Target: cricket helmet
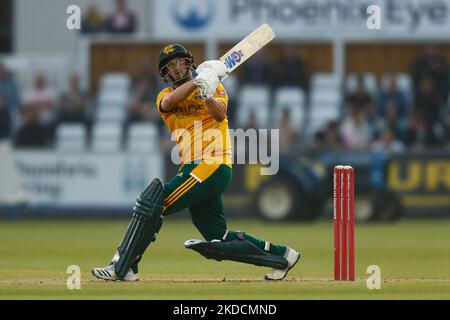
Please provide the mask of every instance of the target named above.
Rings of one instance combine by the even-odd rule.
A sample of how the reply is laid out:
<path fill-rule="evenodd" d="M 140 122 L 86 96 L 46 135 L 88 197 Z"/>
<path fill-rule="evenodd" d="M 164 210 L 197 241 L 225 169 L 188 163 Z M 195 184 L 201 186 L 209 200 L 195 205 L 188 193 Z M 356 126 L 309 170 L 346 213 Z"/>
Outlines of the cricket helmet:
<path fill-rule="evenodd" d="M 170 44 L 162 49 L 159 55 L 158 70 L 160 75 L 164 81 L 169 82 L 164 75 L 162 71 L 163 67 L 171 60 L 175 58 L 186 58 L 190 61 L 191 67 L 190 65 L 191 70 L 195 70 L 196 68 L 194 59 L 192 54 L 183 46 L 179 44 Z M 176 82 L 184 81 L 186 77 Z"/>

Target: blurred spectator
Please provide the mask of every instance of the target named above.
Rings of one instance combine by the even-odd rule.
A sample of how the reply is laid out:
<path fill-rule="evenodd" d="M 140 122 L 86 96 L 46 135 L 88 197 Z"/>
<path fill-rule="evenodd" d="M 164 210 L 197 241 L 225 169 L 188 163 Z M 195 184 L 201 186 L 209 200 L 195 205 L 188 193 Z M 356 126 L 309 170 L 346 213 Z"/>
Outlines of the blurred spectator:
<path fill-rule="evenodd" d="M 339 123 L 336 121 L 330 121 L 327 125 L 324 134 L 324 147 L 328 150 L 334 150 L 341 149 L 343 146 L 343 140 L 339 131 Z"/>
<path fill-rule="evenodd" d="M 156 99 L 154 91 L 148 78 L 141 78 L 134 88 L 130 100 L 127 105 L 128 109 L 126 122 L 125 126 L 128 127 L 129 124 L 137 122 L 150 121 L 157 123 L 159 123 L 160 116 L 155 105 L 154 104 Z"/>
<path fill-rule="evenodd" d="M 344 120 L 341 125 L 340 130 L 343 140 L 345 147 L 351 149 L 365 149 L 369 147 L 371 140 L 372 129 L 368 121 L 364 112 L 359 110 L 352 106 L 347 116 Z"/>
<path fill-rule="evenodd" d="M 151 60 L 147 58 L 143 58 L 139 63 L 137 72 L 133 78 L 133 86 L 135 87 L 144 80 L 148 82 L 150 91 L 153 96 L 152 99 L 155 100 L 157 95 L 162 89 L 166 87 L 166 83 L 159 83 L 160 77 L 155 74 L 155 67 Z"/>
<path fill-rule="evenodd" d="M 406 97 L 404 93 L 400 91 L 396 82 L 395 77 L 391 75 L 388 80 L 387 88 L 381 92 L 378 103 L 378 107 L 377 114 L 382 117 L 386 116 L 386 112 L 387 106 L 394 106 L 399 117 L 405 117 L 409 111 L 409 107 L 407 103 Z"/>
<path fill-rule="evenodd" d="M 80 88 L 79 77 L 78 73 L 71 73 L 69 80 L 69 86 L 68 91 L 62 94 L 60 101 L 60 107 L 57 120 L 58 124 L 61 123 L 83 123 L 89 131 L 90 125 L 90 120 L 88 114 L 88 100 L 86 94 L 82 92 Z"/>
<path fill-rule="evenodd" d="M 230 74 L 227 78 L 223 83 L 228 95 L 229 101 L 228 100 L 227 116 L 227 120 L 228 118 L 230 128 L 233 128 L 236 120 L 237 107 L 238 101 L 237 103 L 239 85 L 238 80 L 235 74 Z"/>
<path fill-rule="evenodd" d="M 406 117 L 399 117 L 398 112 L 398 108 L 394 101 L 389 101 L 385 107 L 385 111 L 383 116 L 378 118 L 375 125 L 377 133 L 385 132 L 390 127 L 394 133 L 394 137 L 404 141 L 405 138 L 407 127 Z"/>
<path fill-rule="evenodd" d="M 340 122 L 333 120 L 328 122 L 326 126 L 323 129 L 316 132 L 311 142 L 311 147 L 312 151 L 316 152 L 331 151 L 336 151 L 341 149 L 344 147 L 344 143 L 342 135 L 340 131 Z"/>
<path fill-rule="evenodd" d="M 409 117 L 407 132 L 406 130 L 405 142 L 408 147 L 412 149 L 419 150 L 424 148 L 427 146 L 431 146 L 437 144 L 437 139 L 431 127 L 426 125 L 426 123 L 420 113 L 416 112 Z"/>
<path fill-rule="evenodd" d="M 247 120 L 247 122 L 245 126 L 244 125 L 244 130 L 250 129 L 254 129 L 258 130 L 260 127 L 258 123 L 258 120 L 255 112 L 251 112 Z"/>
<path fill-rule="evenodd" d="M 366 113 L 369 117 L 373 115 L 374 103 L 372 96 L 370 95 L 365 87 L 363 77 L 359 75 L 357 82 L 357 86 L 355 91 L 347 96 L 346 102 L 358 111 Z"/>
<path fill-rule="evenodd" d="M 450 149 L 450 100 L 445 109 L 444 108 L 443 117 L 443 123 L 445 132 L 445 136 L 444 141 Z"/>
<path fill-rule="evenodd" d="M 279 142 L 280 140 L 279 148 L 280 154 L 287 154 L 294 151 L 298 146 L 300 134 L 299 130 L 293 126 L 291 119 L 289 109 L 285 107 L 282 111 L 281 121 L 279 127 Z"/>
<path fill-rule="evenodd" d="M 172 140 L 172 135 L 168 130 L 166 126 L 164 126 L 162 130 L 162 134 L 160 136 L 160 147 L 162 152 L 171 152 L 176 146 L 176 142 Z"/>
<path fill-rule="evenodd" d="M 325 142 L 325 134 L 323 131 L 319 131 L 315 133 L 311 144 L 311 151 L 314 152 L 320 152 L 327 151 L 326 145 Z"/>
<path fill-rule="evenodd" d="M 34 86 L 25 92 L 24 103 L 31 108 L 35 108 L 38 113 L 38 119 L 41 124 L 46 125 L 52 125 L 55 119 L 56 114 L 55 110 L 56 92 L 53 88 L 47 85 L 44 75 L 42 73 L 38 73 L 35 77 Z"/>
<path fill-rule="evenodd" d="M 1 62 L 0 65 L 0 93 L 6 101 L 4 102 L 11 112 L 12 111 L 16 110 L 18 111 L 21 104 L 20 99 L 20 94 L 15 80 L 13 76 L 5 67 Z"/>
<path fill-rule="evenodd" d="M 413 76 L 415 92 L 416 94 L 420 94 L 420 88 L 424 79 L 430 79 L 432 83 L 434 94 L 436 94 L 438 100 L 441 105 L 447 102 L 449 92 L 448 75 L 448 64 L 444 56 L 437 51 L 436 47 L 432 45 L 427 45 L 424 49 L 423 53 L 417 58 L 414 67 Z"/>
<path fill-rule="evenodd" d="M 132 123 L 147 121 L 153 122 L 157 124 L 161 135 L 163 135 L 164 124 L 159 114 L 155 105 L 157 94 L 162 88 L 158 82 L 158 78 L 155 74 L 154 70 L 154 66 L 148 58 L 140 60 L 137 73 L 133 79 L 133 85 L 131 97 L 127 104 L 127 117 L 124 125 L 126 134 L 128 126 Z"/>
<path fill-rule="evenodd" d="M 45 147 L 50 145 L 51 139 L 51 135 L 48 127 L 40 123 L 39 118 L 39 112 L 33 105 L 29 105 L 24 108 L 22 118 L 22 125 L 19 129 L 16 138 L 15 143 L 18 148 L 40 148 Z"/>
<path fill-rule="evenodd" d="M 143 102 L 147 101 L 144 111 L 144 117 L 148 120 L 155 121 L 158 125 L 162 135 L 165 127 L 164 123 L 158 113 L 155 105 L 157 96 L 157 94 L 168 85 L 158 76 L 155 73 L 154 65 L 150 59 L 145 58 L 140 61 L 138 71 L 133 80 L 133 91 L 134 93 L 128 106 L 132 108 L 134 107 L 130 105 L 140 100 Z"/>
<path fill-rule="evenodd" d="M 125 0 L 116 0 L 116 7 L 113 13 L 110 14 L 107 19 L 106 26 L 107 31 L 113 33 L 132 33 L 136 31 L 137 25 L 137 19 L 135 13 L 128 9 Z"/>
<path fill-rule="evenodd" d="M 324 129 L 316 132 L 313 138 L 311 145 L 312 151 L 318 152 L 329 151 L 336 151 L 342 149 L 344 145 L 343 138 L 342 138 L 338 121 L 332 120 L 334 121 L 329 121 Z"/>
<path fill-rule="evenodd" d="M 435 85 L 432 79 L 428 77 L 429 78 L 423 78 L 418 85 L 418 88 L 416 94 L 415 107 L 415 111 L 419 113 L 423 116 L 427 126 L 431 127 L 439 118 L 441 102 L 438 96 L 435 92 Z"/>
<path fill-rule="evenodd" d="M 308 91 L 309 87 L 307 72 L 307 68 L 304 62 L 300 57 L 295 47 L 293 46 L 285 46 L 282 50 L 281 56 L 273 68 L 273 77 L 272 82 L 274 87 L 283 86 L 298 86 L 302 88 L 306 91 Z"/>
<path fill-rule="evenodd" d="M 82 22 L 81 32 L 84 34 L 92 34 L 101 32 L 105 30 L 105 19 L 98 9 L 95 5 L 91 5 L 87 8 L 86 12 L 85 17 Z"/>
<path fill-rule="evenodd" d="M 8 139 L 10 137 L 11 125 L 11 120 L 10 113 L 8 107 L 6 103 L 6 99 L 3 94 L 0 93 L 0 141 Z"/>
<path fill-rule="evenodd" d="M 387 127 L 381 134 L 380 138 L 373 143 L 372 147 L 372 151 L 377 152 L 387 152 L 398 153 L 402 152 L 406 149 L 405 148 L 404 144 L 400 141 L 396 139 L 395 134 L 395 129 L 391 127 Z"/>
<path fill-rule="evenodd" d="M 245 149 L 245 154 L 247 154 L 249 158 L 249 161 L 257 161 L 257 154 L 250 151 L 255 147 L 252 143 L 259 147 L 260 135 L 254 131 L 260 128 L 257 117 L 255 112 L 251 112 L 249 115 L 245 124 L 242 128 L 242 130 L 251 136 L 256 133 L 256 139 L 238 139 L 238 135 L 234 137 L 234 147 L 233 145 L 234 150 L 240 150 Z M 268 136 L 267 144 L 268 148 L 267 151 L 270 152 L 271 141 L 269 139 L 272 137 Z"/>
<path fill-rule="evenodd" d="M 268 58 L 266 50 L 262 50 L 245 63 L 242 67 L 242 71 L 240 74 L 240 80 L 242 84 L 255 85 L 269 85 L 272 81 L 272 73 L 271 64 Z"/>

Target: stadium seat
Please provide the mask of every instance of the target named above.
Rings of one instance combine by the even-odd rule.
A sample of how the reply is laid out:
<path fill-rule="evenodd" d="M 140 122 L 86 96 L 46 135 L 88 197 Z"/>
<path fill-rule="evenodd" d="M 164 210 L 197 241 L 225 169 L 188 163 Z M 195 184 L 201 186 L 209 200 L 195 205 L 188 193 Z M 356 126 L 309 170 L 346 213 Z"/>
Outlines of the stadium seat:
<path fill-rule="evenodd" d="M 377 80 L 374 74 L 370 73 L 364 73 L 363 75 L 363 79 L 364 85 L 367 91 L 371 94 L 375 96 L 377 94 L 378 88 Z M 345 85 L 345 89 L 346 93 L 352 93 L 356 90 L 358 79 L 358 74 L 352 73 L 353 74 L 349 74 L 346 78 Z"/>
<path fill-rule="evenodd" d="M 314 89 L 311 94 L 311 104 L 313 108 L 315 105 L 332 104 L 338 105 L 341 101 L 341 92 L 339 89 L 319 88 L 314 88 Z"/>
<path fill-rule="evenodd" d="M 313 76 L 312 81 L 312 87 L 313 89 L 320 88 L 320 89 L 327 88 L 332 89 L 339 90 L 341 85 L 341 82 L 338 76 L 333 74 L 322 73 L 318 73 Z"/>
<path fill-rule="evenodd" d="M 31 62 L 30 58 L 25 57 L 17 55 L 11 55 L 2 58 L 2 63 L 4 63 L 6 67 L 14 72 L 14 71 L 21 70 L 26 70 L 31 68 Z"/>
<path fill-rule="evenodd" d="M 412 81 L 410 75 L 404 73 L 400 73 L 395 75 L 394 76 L 395 80 L 400 91 L 405 92 L 403 93 L 408 94 L 412 93 Z M 393 75 L 389 74 L 386 74 L 382 76 L 381 81 L 381 85 L 382 89 L 386 90 L 388 86 L 390 78 Z"/>
<path fill-rule="evenodd" d="M 32 67 L 31 59 L 30 58 L 17 55 L 13 55 L 3 58 L 2 60 L 6 67 L 14 74 L 15 78 L 18 83 L 19 87 L 24 88 L 30 87 L 33 83 L 33 75 L 30 71 Z"/>
<path fill-rule="evenodd" d="M 86 127 L 82 124 L 62 124 L 57 127 L 56 136 L 56 147 L 57 151 L 66 152 L 84 152 L 86 149 L 86 144 L 87 132 Z"/>
<path fill-rule="evenodd" d="M 308 135 L 312 135 L 319 130 L 323 128 L 324 125 L 330 121 L 339 119 L 340 114 L 341 96 L 341 90 L 338 88 L 319 88 L 315 87 L 311 95 L 311 104 L 310 106 L 306 131 Z"/>
<path fill-rule="evenodd" d="M 94 126 L 93 131 L 92 150 L 96 152 L 117 152 L 121 150 L 122 127 L 120 124 L 110 124 L 98 123 Z"/>
<path fill-rule="evenodd" d="M 68 82 L 69 76 L 73 69 L 74 63 L 71 59 L 64 55 L 58 54 L 52 54 L 50 55 L 39 55 L 32 58 L 32 73 L 35 74 L 39 72 L 43 71 L 48 82 L 51 85 L 58 91 L 64 91 L 68 89 Z"/>
<path fill-rule="evenodd" d="M 100 90 L 99 97 L 98 101 L 99 105 L 118 105 L 125 106 L 126 103 L 129 97 L 129 92 L 122 89 L 105 88 Z"/>
<path fill-rule="evenodd" d="M 400 90 L 406 93 L 407 95 L 412 94 L 413 90 L 413 87 L 411 77 L 409 74 L 404 73 L 400 73 L 396 75 L 396 78 L 397 84 Z"/>
<path fill-rule="evenodd" d="M 158 128 L 154 124 L 150 123 L 131 124 L 128 130 L 127 146 L 127 150 L 129 151 L 141 153 L 153 153 L 159 150 L 159 139 Z"/>
<path fill-rule="evenodd" d="M 103 89 L 105 88 L 116 89 L 128 92 L 130 88 L 131 84 L 131 80 L 129 75 L 125 73 L 107 73 L 102 76 L 100 83 L 100 87 Z"/>
<path fill-rule="evenodd" d="M 412 80 L 410 75 L 405 73 L 400 73 L 395 75 L 394 74 L 394 78 L 397 84 L 398 88 L 405 96 L 408 102 L 408 104 L 413 104 L 414 97 L 413 90 L 413 85 Z M 381 88 L 385 91 L 388 87 L 390 79 L 392 76 L 391 74 L 386 74 L 381 77 Z"/>
<path fill-rule="evenodd" d="M 364 83 L 366 88 L 368 92 L 374 95 L 376 95 L 378 91 L 378 84 L 376 76 L 372 73 L 365 73 L 364 76 Z"/>
<path fill-rule="evenodd" d="M 311 135 L 322 129 L 328 122 L 339 119 L 340 115 L 339 107 L 334 104 L 318 104 L 311 108 L 309 116 L 308 123 L 307 132 Z"/>
<path fill-rule="evenodd" d="M 275 93 L 274 103 L 275 107 L 275 116 L 274 120 L 273 127 L 279 127 L 283 109 L 288 108 L 290 113 L 291 119 L 294 126 L 298 127 L 302 127 L 304 123 L 305 107 L 305 95 L 303 90 L 297 87 L 283 87 L 278 89 Z"/>
<path fill-rule="evenodd" d="M 96 117 L 97 121 L 102 122 L 109 122 L 122 123 L 125 119 L 126 115 L 126 111 L 124 107 L 118 106 L 113 106 L 109 107 L 103 106 L 98 109 Z"/>
<path fill-rule="evenodd" d="M 351 93 L 355 91 L 357 86 L 357 74 L 353 73 L 352 74 L 348 74 L 345 79 L 345 92 L 347 93 Z"/>
<path fill-rule="evenodd" d="M 269 88 L 265 86 L 244 86 L 242 89 L 239 97 L 238 106 L 237 124 L 241 127 L 247 127 L 249 118 L 252 113 L 256 115 L 258 124 L 260 128 L 267 127 L 268 123 L 269 112 L 270 94 Z"/>
<path fill-rule="evenodd" d="M 223 82 L 223 84 L 226 89 L 227 93 L 230 98 L 234 98 L 237 95 L 238 91 L 238 81 L 235 75 L 231 74 L 230 74 L 227 79 Z"/>

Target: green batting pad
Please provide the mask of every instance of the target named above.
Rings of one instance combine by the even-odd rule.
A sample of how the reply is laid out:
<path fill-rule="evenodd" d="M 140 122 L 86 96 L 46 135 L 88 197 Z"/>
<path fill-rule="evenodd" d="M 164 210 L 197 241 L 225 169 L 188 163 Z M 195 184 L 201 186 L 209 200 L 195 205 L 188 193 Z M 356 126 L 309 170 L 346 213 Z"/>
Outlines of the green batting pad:
<path fill-rule="evenodd" d="M 161 215 L 163 207 L 164 193 L 163 182 L 159 179 L 154 179 L 150 185 L 138 196 L 134 207 L 131 221 L 127 229 L 124 237 L 117 251 L 118 260 L 114 262 L 116 275 L 120 278 L 124 277 L 133 263 L 140 259 L 141 256 L 152 240 L 153 242 L 161 226 L 162 220 Z"/>
<path fill-rule="evenodd" d="M 224 260 L 228 260 L 261 266 L 279 269 L 284 269 L 288 267 L 288 261 L 283 257 L 269 253 L 259 248 L 248 240 L 237 239 L 230 241 L 226 241 L 214 240 L 210 242 L 198 240 L 189 240 L 185 242 L 185 247 L 193 250 L 199 253 L 208 259 L 213 259 L 219 261 Z"/>

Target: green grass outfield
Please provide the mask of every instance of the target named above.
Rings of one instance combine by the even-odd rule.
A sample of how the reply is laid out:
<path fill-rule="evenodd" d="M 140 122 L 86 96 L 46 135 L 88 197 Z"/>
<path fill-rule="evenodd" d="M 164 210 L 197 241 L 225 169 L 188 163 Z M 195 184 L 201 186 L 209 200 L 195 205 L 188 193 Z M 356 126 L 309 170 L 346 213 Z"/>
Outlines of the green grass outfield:
<path fill-rule="evenodd" d="M 49 220 L 12 222 L 0 221 L 0 299 L 450 299 L 450 220 L 421 220 L 403 221 L 393 224 L 378 224 L 356 225 L 356 282 L 332 282 L 333 265 L 332 252 L 333 225 L 324 221 L 308 224 L 293 223 L 285 224 L 270 224 L 260 221 L 232 220 L 229 228 L 243 230 L 261 238 L 288 245 L 301 251 L 302 259 L 283 282 L 268 282 L 261 279 L 268 269 L 232 262 L 218 262 L 205 259 L 196 253 L 183 247 L 184 240 L 201 237 L 189 221 L 169 218 L 165 222 L 157 242 L 150 246 L 140 266 L 141 281 L 137 283 L 107 282 L 95 279 L 90 273 L 90 267 L 107 265 L 129 221 L 123 220 Z M 369 265 L 378 265 L 381 269 L 382 285 L 380 290 L 369 290 L 366 285 L 366 270 Z M 69 265 L 79 265 L 81 269 L 81 290 L 67 290 L 66 285 L 66 270 Z"/>

